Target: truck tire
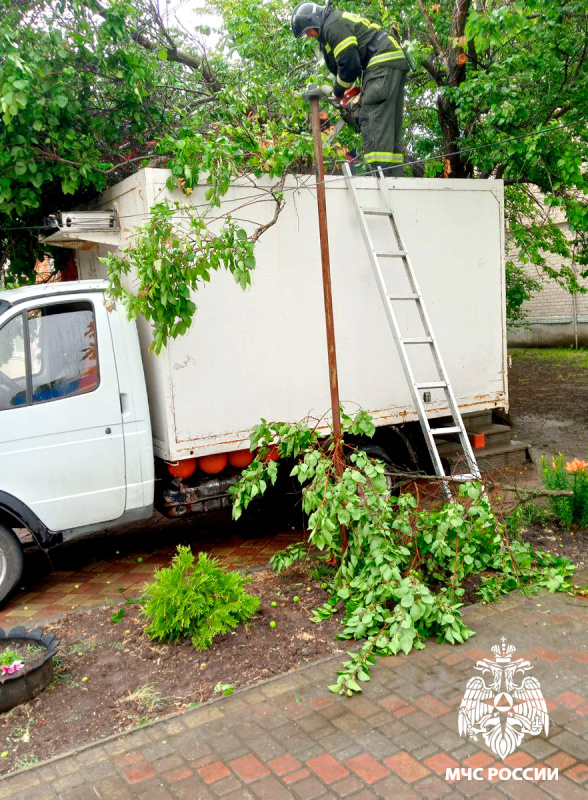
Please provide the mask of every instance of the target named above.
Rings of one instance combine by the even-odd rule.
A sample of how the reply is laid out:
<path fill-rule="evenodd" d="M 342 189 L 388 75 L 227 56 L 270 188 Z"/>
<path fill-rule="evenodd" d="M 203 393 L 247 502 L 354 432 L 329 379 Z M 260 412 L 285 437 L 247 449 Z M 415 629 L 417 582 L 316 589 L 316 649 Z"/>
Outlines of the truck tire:
<path fill-rule="evenodd" d="M 18 539 L 11 529 L 0 523 L 0 605 L 4 604 L 20 581 L 23 569 L 23 555 L 22 548 Z"/>

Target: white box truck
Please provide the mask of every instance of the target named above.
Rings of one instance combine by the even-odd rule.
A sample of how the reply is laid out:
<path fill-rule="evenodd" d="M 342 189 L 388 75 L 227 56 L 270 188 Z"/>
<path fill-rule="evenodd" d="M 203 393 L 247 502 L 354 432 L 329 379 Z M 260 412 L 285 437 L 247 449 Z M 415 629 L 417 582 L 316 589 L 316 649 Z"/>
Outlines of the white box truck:
<path fill-rule="evenodd" d="M 177 516 L 229 504 L 227 490 L 247 460 L 249 430 L 261 419 L 296 421 L 312 415 L 328 433 L 329 388 L 314 178 L 289 178 L 284 191 L 286 204 L 276 224 L 260 237 L 252 287 L 244 292 L 227 273 L 216 273 L 194 299 L 198 307 L 191 329 L 157 355 L 149 351 L 151 331 L 147 321 L 129 322 L 124 311 L 105 298 L 105 268 L 98 258 L 115 248 L 124 248 L 153 205 L 165 199 L 203 206 L 205 186 L 198 187 L 190 198 L 167 189 L 168 170 L 145 169 L 103 193 L 91 208 L 116 213 L 120 230 L 61 230 L 48 239 L 76 249 L 79 282 L 43 284 L 0 292 L 0 599 L 8 595 L 22 574 L 22 552 L 14 528 L 28 528 L 38 546 L 46 550 L 61 542 L 151 516 L 155 495 L 162 512 Z M 507 407 L 503 186 L 501 181 L 390 179 L 388 183 L 397 220 L 409 250 L 462 413 Z M 346 411 L 369 410 L 380 432 L 417 419 L 345 182 L 331 178 L 326 184 L 340 393 Z M 261 200 L 268 194 L 244 179 L 233 184 L 222 206 L 252 228 L 273 216 L 272 203 L 249 204 L 257 191 Z M 378 186 L 374 178 L 356 178 L 366 205 L 378 205 Z M 448 414 L 443 392 L 433 393 L 426 406 L 431 416 Z M 413 322 L 407 309 L 398 320 L 407 332 Z M 426 373 L 426 349 L 416 367 Z"/>

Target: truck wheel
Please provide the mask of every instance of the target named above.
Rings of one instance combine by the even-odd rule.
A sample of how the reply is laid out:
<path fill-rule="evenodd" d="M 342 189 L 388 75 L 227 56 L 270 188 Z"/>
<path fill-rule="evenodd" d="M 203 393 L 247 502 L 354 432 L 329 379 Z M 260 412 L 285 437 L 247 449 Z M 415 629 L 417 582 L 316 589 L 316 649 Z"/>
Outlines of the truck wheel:
<path fill-rule="evenodd" d="M 371 458 L 383 461 L 385 465 L 393 467 L 394 465 L 387 451 L 378 445 L 361 442 L 355 446 L 364 452 Z M 388 474 L 386 474 L 386 481 L 388 492 L 391 493 L 394 488 L 394 479 Z"/>
<path fill-rule="evenodd" d="M 0 604 L 3 604 L 8 598 L 19 582 L 22 574 L 23 566 L 23 555 L 20 543 L 12 530 L 0 523 Z"/>

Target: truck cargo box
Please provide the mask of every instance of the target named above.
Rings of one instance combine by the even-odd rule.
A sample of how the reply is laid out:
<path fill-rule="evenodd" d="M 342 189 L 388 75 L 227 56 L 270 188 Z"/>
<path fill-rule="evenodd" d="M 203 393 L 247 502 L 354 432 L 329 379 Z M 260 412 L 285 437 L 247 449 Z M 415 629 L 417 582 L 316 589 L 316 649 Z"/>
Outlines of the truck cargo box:
<path fill-rule="evenodd" d="M 139 319 L 139 332 L 146 375 L 156 455 L 169 461 L 244 448 L 252 426 L 261 419 L 295 421 L 311 416 L 327 431 L 330 405 L 316 200 L 313 177 L 289 176 L 284 189 L 286 204 L 276 224 L 263 234 L 256 247 L 257 264 L 251 288 L 244 292 L 227 272 L 213 273 L 211 281 L 193 296 L 198 309 L 188 334 L 175 340 L 158 356 L 148 352 L 152 336 L 148 322 Z M 423 295 L 462 413 L 507 406 L 504 226 L 502 181 L 479 180 L 388 179 L 392 204 L 421 286 Z M 327 178 L 327 203 L 341 402 L 350 414 L 361 407 L 370 412 L 378 426 L 418 419 L 375 282 L 350 195 L 341 176 Z M 151 206 L 163 200 L 182 203 L 179 217 L 206 206 L 204 184 L 188 196 L 166 188 L 169 170 L 146 168 L 103 193 L 92 208 L 117 211 L 122 231 L 98 237 L 109 243 L 78 251 L 80 279 L 106 277 L 106 269 L 97 258 L 117 246 L 126 248 L 136 227 L 147 220 Z M 222 213 L 233 210 L 248 231 L 273 217 L 274 207 L 266 192 L 271 180 L 258 181 L 258 189 L 247 178 L 233 183 L 221 206 Z M 356 178 L 364 205 L 380 204 L 376 179 Z M 391 291 L 406 289 L 400 260 L 388 258 L 387 277 Z M 393 248 L 388 221 L 384 218 L 373 222 L 378 246 L 385 250 Z M 413 303 L 398 317 L 406 335 L 419 335 Z M 442 391 L 435 390 L 427 407 L 433 417 L 448 413 Z M 416 377 L 427 381 L 429 347 L 418 350 Z"/>

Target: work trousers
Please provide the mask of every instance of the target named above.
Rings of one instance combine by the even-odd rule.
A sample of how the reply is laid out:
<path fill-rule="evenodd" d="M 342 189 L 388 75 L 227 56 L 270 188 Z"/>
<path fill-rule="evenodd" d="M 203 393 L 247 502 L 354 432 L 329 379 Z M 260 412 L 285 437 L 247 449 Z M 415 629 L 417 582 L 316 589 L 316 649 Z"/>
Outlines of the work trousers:
<path fill-rule="evenodd" d="M 374 170 L 381 166 L 386 176 L 400 177 L 403 173 L 403 138 L 402 121 L 407 71 L 388 66 L 381 66 L 366 70 L 364 75 L 358 120 L 363 142 L 364 160 L 368 167 Z"/>

